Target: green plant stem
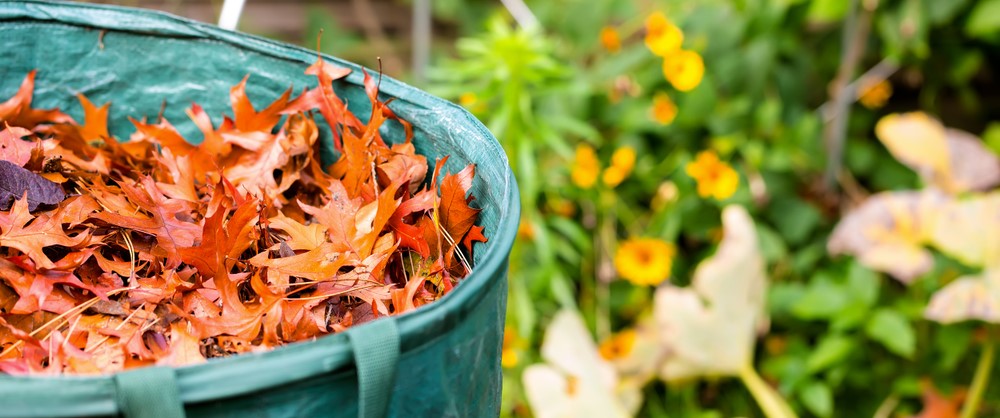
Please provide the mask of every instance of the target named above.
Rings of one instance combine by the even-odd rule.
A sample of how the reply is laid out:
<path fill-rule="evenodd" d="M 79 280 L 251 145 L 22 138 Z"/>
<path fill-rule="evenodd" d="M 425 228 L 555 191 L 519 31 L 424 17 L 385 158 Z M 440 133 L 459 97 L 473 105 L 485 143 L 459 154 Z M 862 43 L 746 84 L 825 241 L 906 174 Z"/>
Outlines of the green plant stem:
<path fill-rule="evenodd" d="M 599 197 L 600 202 L 599 207 L 598 236 L 597 241 L 595 285 L 595 296 L 597 312 L 596 321 L 597 336 L 602 340 L 608 338 L 611 333 L 610 288 L 610 282 L 616 277 L 612 259 L 615 243 L 615 227 L 616 219 L 613 205 L 604 204 L 605 199 Z"/>
<path fill-rule="evenodd" d="M 984 344 L 983 349 L 978 362 L 969 393 L 961 411 L 960 418 L 971 418 L 975 417 L 981 403 L 985 390 L 988 385 L 994 362 L 995 352 L 995 342 L 989 341 Z"/>
<path fill-rule="evenodd" d="M 748 364 L 739 372 L 739 377 L 750 392 L 761 409 L 767 418 L 797 418 L 796 414 L 781 396 L 761 378 L 752 365 Z"/>
<path fill-rule="evenodd" d="M 898 405 L 900 401 L 899 397 L 893 394 L 887 397 L 880 405 L 874 414 L 872 418 L 889 418 Z"/>

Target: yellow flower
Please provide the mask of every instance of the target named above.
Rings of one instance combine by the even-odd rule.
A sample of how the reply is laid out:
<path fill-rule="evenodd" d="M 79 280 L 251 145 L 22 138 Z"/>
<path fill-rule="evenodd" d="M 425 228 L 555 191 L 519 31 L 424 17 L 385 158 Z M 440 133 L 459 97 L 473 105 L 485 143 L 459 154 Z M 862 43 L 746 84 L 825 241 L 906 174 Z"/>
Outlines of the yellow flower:
<path fill-rule="evenodd" d="M 475 104 L 478 100 L 477 94 L 470 92 L 465 92 L 460 95 L 459 100 L 459 104 L 464 107 L 470 107 Z"/>
<path fill-rule="evenodd" d="M 671 124 L 678 112 L 677 106 L 665 92 L 659 92 L 654 95 L 652 109 L 652 118 L 657 122 L 664 125 Z"/>
<path fill-rule="evenodd" d="M 631 172 L 634 167 L 636 156 L 635 150 L 632 147 L 626 146 L 616 150 L 612 156 L 611 164 L 604 172 L 602 176 L 602 180 L 604 184 L 610 187 L 614 187 L 621 183 Z"/>
<path fill-rule="evenodd" d="M 867 85 L 861 88 L 858 95 L 858 99 L 861 104 L 867 108 L 871 109 L 875 109 L 883 107 L 893 93 L 892 85 L 887 80 L 882 80 L 882 81 L 872 84 Z"/>
<path fill-rule="evenodd" d="M 600 171 L 600 165 L 594 149 L 588 145 L 582 144 L 576 148 L 576 153 L 571 172 L 571 179 L 574 184 L 581 188 L 587 189 L 594 186 Z"/>
<path fill-rule="evenodd" d="M 696 52 L 688 50 L 680 50 L 668 56 L 664 57 L 662 68 L 665 78 L 678 90 L 684 92 L 690 91 L 699 85 L 704 75 L 704 63 L 701 56 Z"/>
<path fill-rule="evenodd" d="M 627 173 L 630 173 L 634 167 L 636 155 L 634 148 L 627 146 L 623 146 L 614 152 L 611 160 L 612 166 L 620 168 Z"/>
<path fill-rule="evenodd" d="M 685 170 L 687 174 L 696 180 L 698 194 L 702 197 L 713 197 L 718 200 L 723 200 L 733 195 L 739 186 L 739 177 L 735 170 L 724 162 L 720 161 L 717 155 L 712 151 L 702 151 L 697 156 L 695 161 L 688 163 Z"/>
<path fill-rule="evenodd" d="M 616 252 L 614 259 L 614 264 L 620 276 L 636 285 L 657 285 L 669 277 L 672 265 L 672 258 L 675 252 L 673 245 L 663 240 L 652 238 L 634 238 L 621 243 Z"/>
<path fill-rule="evenodd" d="M 501 363 L 504 368 L 513 368 L 518 364 L 519 360 L 515 347 L 516 339 L 516 333 L 512 327 L 505 327 L 504 332 L 504 339 L 503 339 Z"/>
<path fill-rule="evenodd" d="M 635 344 L 637 333 L 634 329 L 626 329 L 614 335 L 600 344 L 599 351 L 600 355 L 605 359 L 611 361 L 627 356 L 632 350 Z"/>
<path fill-rule="evenodd" d="M 610 26 L 606 26 L 601 29 L 599 37 L 601 44 L 606 50 L 612 53 L 617 53 L 621 48 L 621 42 L 620 37 L 616 29 Z"/>
<path fill-rule="evenodd" d="M 486 103 L 480 100 L 476 94 L 472 92 L 465 92 L 460 95 L 459 100 L 459 104 L 464 107 L 468 110 L 473 113 L 479 113 L 485 110 Z"/>
<path fill-rule="evenodd" d="M 625 172 L 617 167 L 613 166 L 606 168 L 602 175 L 602 180 L 605 185 L 609 187 L 613 188 L 620 184 L 627 177 L 628 173 Z"/>
<path fill-rule="evenodd" d="M 535 233 L 534 228 L 532 224 L 526 220 L 522 220 L 519 225 L 517 233 L 517 237 L 523 240 L 531 240 L 535 237 Z"/>
<path fill-rule="evenodd" d="M 669 21 L 663 13 L 659 12 L 655 12 L 646 18 L 645 23 L 645 44 L 654 54 L 663 57 L 671 54 L 680 49 L 682 43 L 684 38 L 683 32 L 675 25 Z"/>

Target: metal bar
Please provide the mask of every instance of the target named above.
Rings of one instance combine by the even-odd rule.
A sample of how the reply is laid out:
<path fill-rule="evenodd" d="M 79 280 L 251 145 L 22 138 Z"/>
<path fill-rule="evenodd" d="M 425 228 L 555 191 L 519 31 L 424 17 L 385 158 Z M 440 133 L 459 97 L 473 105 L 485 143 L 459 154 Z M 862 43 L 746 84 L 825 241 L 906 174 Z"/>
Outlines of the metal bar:
<path fill-rule="evenodd" d="M 426 71 L 429 61 L 430 50 L 432 39 L 432 7 L 431 0 L 414 0 L 413 4 L 412 45 L 412 73 L 415 86 L 421 86 L 426 80 Z"/>
<path fill-rule="evenodd" d="M 219 19 L 218 26 L 224 29 L 231 30 L 235 30 L 238 24 L 241 15 L 245 0 L 225 0 L 223 6 Z"/>

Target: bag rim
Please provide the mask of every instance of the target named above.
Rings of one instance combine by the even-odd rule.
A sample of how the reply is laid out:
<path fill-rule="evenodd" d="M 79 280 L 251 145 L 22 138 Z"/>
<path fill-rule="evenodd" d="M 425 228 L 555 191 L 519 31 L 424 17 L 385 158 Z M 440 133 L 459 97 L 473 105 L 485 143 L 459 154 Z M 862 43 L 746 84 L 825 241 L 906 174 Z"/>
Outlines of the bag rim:
<path fill-rule="evenodd" d="M 437 123 L 451 123 L 473 129 L 486 140 L 479 144 L 501 158 L 505 166 L 499 215 L 495 233 L 476 267 L 454 290 L 440 300 L 403 315 L 377 319 L 398 321 L 403 354 L 422 344 L 413 337 L 424 334 L 439 335 L 445 331 L 444 324 L 462 317 L 476 306 L 495 282 L 506 279 L 505 270 L 520 218 L 520 206 L 518 188 L 505 153 L 497 140 L 483 124 L 463 108 L 388 76 L 382 76 L 380 92 L 413 106 L 432 110 L 441 116 Z M 345 334 L 339 333 L 312 340 L 295 343 L 259 353 L 249 353 L 218 359 L 205 363 L 175 368 L 182 401 L 188 404 L 236 396 L 283 384 L 354 367 L 352 353 Z M 17 1 L 0 1 L 0 25 L 14 21 L 34 21 L 157 36 L 216 41 L 295 63 L 312 64 L 318 53 L 301 47 L 248 34 L 224 30 L 211 25 L 159 11 L 101 4 L 57 3 L 44 0 L 21 0 Z M 49 392 L 54 402 L 38 406 L 58 409 L 57 402 L 68 401 L 74 403 L 67 410 L 74 414 L 115 414 L 113 374 L 90 376 L 13 376 L 0 374 L 0 399 L 14 399 L 21 393 Z M 362 66 L 322 53 L 323 59 L 353 70 L 343 81 L 363 87 Z M 293 357 L 296 364 L 309 365 L 296 371 L 284 362 Z M 32 411 L 46 416 L 56 411 Z M 277 369 L 273 366 L 279 362 L 284 366 Z"/>

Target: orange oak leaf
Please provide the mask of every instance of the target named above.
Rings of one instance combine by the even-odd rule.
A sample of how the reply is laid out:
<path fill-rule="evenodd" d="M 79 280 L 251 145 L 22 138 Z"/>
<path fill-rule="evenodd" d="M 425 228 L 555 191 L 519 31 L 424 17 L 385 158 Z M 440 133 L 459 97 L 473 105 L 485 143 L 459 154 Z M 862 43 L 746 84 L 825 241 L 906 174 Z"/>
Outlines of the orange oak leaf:
<path fill-rule="evenodd" d="M 79 134 L 84 141 L 88 141 L 109 138 L 107 123 L 108 111 L 110 103 L 106 103 L 100 107 L 97 107 L 82 94 L 78 94 L 77 96 L 83 108 L 85 123 L 77 128 Z"/>
<path fill-rule="evenodd" d="M 204 221 L 200 241 L 195 245 L 183 246 L 177 249 L 180 259 L 184 262 L 194 267 L 206 278 L 214 278 L 221 274 L 226 275 L 238 259 L 239 254 L 246 250 L 252 243 L 252 224 L 258 215 L 256 201 L 246 201 L 233 211 L 228 210 L 218 210 Z"/>
<path fill-rule="evenodd" d="M 342 126 L 353 129 L 360 129 L 362 124 L 354 115 L 347 110 L 347 105 L 336 94 L 333 89 L 332 82 L 337 79 L 345 77 L 350 73 L 350 69 L 338 67 L 324 61 L 321 57 L 317 57 L 317 61 L 306 69 L 305 74 L 317 76 L 319 87 L 315 89 L 305 91 L 290 103 L 283 113 L 290 113 L 301 112 L 314 109 L 318 109 L 331 127 Z M 336 128 L 332 129 L 334 147 L 338 150 L 342 150 L 342 143 L 338 132 Z"/>
<path fill-rule="evenodd" d="M 956 389 L 952 394 L 948 395 L 941 394 L 929 379 L 922 379 L 920 385 L 922 394 L 923 408 L 919 414 L 911 418 L 959 418 L 959 410 L 966 395 L 966 390 L 963 388 Z"/>
<path fill-rule="evenodd" d="M 357 231 L 355 217 L 361 206 L 361 198 L 353 199 L 349 197 L 346 190 L 340 181 L 332 182 L 328 191 L 329 199 L 323 207 L 318 208 L 299 202 L 299 205 L 305 213 L 311 215 L 315 222 L 326 227 L 330 241 L 333 245 L 332 249 L 339 252 L 348 251 L 358 252 L 354 243 L 354 238 Z"/>
<path fill-rule="evenodd" d="M 447 267 L 453 263 L 453 254 L 473 227 L 480 209 L 472 208 L 469 204 L 473 198 L 467 195 L 471 188 L 472 181 L 475 171 L 475 165 L 469 165 L 458 173 L 445 175 L 440 186 L 439 220 L 446 250 L 442 257 Z M 479 239 L 480 234 L 472 239 Z"/>
<path fill-rule="evenodd" d="M 205 141 L 193 146 L 162 116 L 153 123 L 130 118 L 135 132 L 123 143 L 108 132 L 108 104 L 99 107 L 78 94 L 85 120 L 82 126 L 57 110 L 35 110 L 30 107 L 35 73 L 30 73 L 16 96 L 0 105 L 0 159 L 35 178 L 42 175 L 73 196 L 32 213 L 24 198 L 14 200 L 9 210 L 0 209 L 0 322 L 0 374 L 83 374 L 111 372 L 154 365 L 183 365 L 319 337 L 387 315 L 408 313 L 447 294 L 470 267 L 465 258 L 474 242 L 486 241 L 481 227 L 474 225 L 479 210 L 470 206 L 474 167 L 440 177 L 446 157 L 439 161 L 427 186 L 428 160 L 415 152 L 412 127 L 379 98 L 379 78 L 364 72 L 364 89 L 373 108 L 365 123 L 351 113 L 334 89 L 334 81 L 351 72 L 319 59 L 305 71 L 320 82 L 291 101 L 290 89 L 259 110 L 251 103 L 249 75 L 228 91 L 232 114 L 215 121 L 196 103 L 186 110 Z M 320 130 L 312 111 L 319 110 L 340 153 L 332 165 L 320 160 Z M 382 137 L 384 121 L 396 120 L 406 133 L 403 143 L 387 144 Z"/>
<path fill-rule="evenodd" d="M 20 166 L 24 166 L 31 158 L 32 151 L 38 147 L 39 143 L 21 139 L 32 133 L 26 129 L 15 126 L 8 126 L 0 132 L 0 159 L 5 160 Z"/>
<path fill-rule="evenodd" d="M 278 212 L 276 216 L 269 219 L 271 228 L 286 233 L 286 239 L 285 241 L 292 250 L 312 250 L 318 248 L 326 242 L 326 229 L 323 225 L 316 223 L 305 225 L 289 217 L 285 216 L 282 212 Z"/>
<path fill-rule="evenodd" d="M 430 246 L 425 238 L 422 230 L 415 225 L 416 221 L 406 221 L 416 215 L 418 220 L 427 212 L 433 210 L 437 201 L 437 193 L 430 189 L 426 189 L 403 201 L 396 209 L 389 221 L 390 226 L 399 238 L 401 247 L 412 249 L 425 258 L 430 256 Z"/>
<path fill-rule="evenodd" d="M 190 247 L 197 240 L 200 230 L 196 224 L 177 217 L 190 218 L 194 207 L 191 202 L 165 197 L 150 176 L 145 176 L 140 183 L 134 185 L 124 181 L 118 184 L 128 201 L 128 206 L 109 207 L 105 210 L 92 215 L 93 218 L 99 219 L 113 225 L 146 233 L 155 236 L 159 246 L 165 250 L 168 258 L 168 264 L 175 265 L 180 261 L 176 251 L 180 247 Z"/>
<path fill-rule="evenodd" d="M 57 109 L 35 109 L 31 107 L 34 88 L 34 83 L 37 71 L 31 70 L 23 81 L 17 93 L 6 101 L 0 104 L 0 120 L 11 126 L 17 126 L 30 129 L 41 123 L 72 123 L 73 119 Z"/>
<path fill-rule="evenodd" d="M 161 357 L 156 360 L 156 364 L 163 365 L 178 366 L 202 363 L 206 361 L 200 350 L 200 340 L 185 330 L 184 324 L 176 323 L 170 327 L 169 342 L 169 353 L 165 356 Z"/>
<path fill-rule="evenodd" d="M 75 247 L 86 241 L 89 237 L 89 233 L 80 233 L 73 237 L 68 236 L 57 219 L 45 214 L 34 217 L 28 211 L 28 203 L 25 197 L 14 202 L 9 213 L 0 214 L 0 230 L 0 247 L 14 248 L 22 252 L 42 268 L 53 268 L 54 264 L 44 252 L 44 248 L 56 245 L 67 247 Z"/>
<path fill-rule="evenodd" d="M 281 112 L 287 107 L 291 93 L 291 89 L 286 90 L 282 95 L 266 108 L 258 112 L 254 108 L 247 95 L 246 90 L 246 83 L 251 75 L 246 75 L 239 84 L 231 88 L 230 93 L 230 99 L 234 114 L 234 122 L 236 130 L 241 132 L 270 131 L 278 122 L 281 116 Z"/>

